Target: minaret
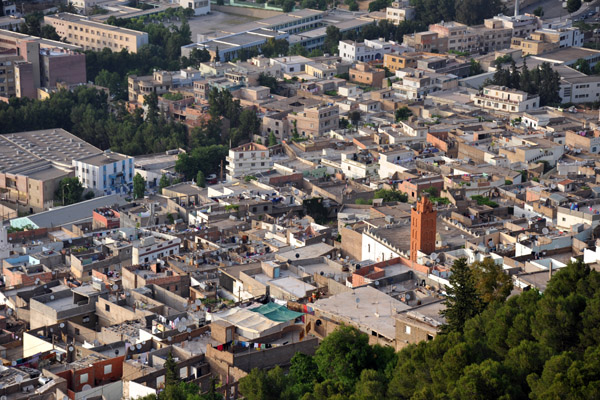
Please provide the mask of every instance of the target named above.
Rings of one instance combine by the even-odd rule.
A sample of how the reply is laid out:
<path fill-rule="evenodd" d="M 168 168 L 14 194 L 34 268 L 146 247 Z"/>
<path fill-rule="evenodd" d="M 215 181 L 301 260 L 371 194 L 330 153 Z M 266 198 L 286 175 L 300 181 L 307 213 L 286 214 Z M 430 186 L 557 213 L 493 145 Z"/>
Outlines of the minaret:
<path fill-rule="evenodd" d="M 435 246 L 437 211 L 433 209 L 433 205 L 426 195 L 422 195 L 421 199 L 411 211 L 411 231 L 410 254 L 411 261 L 416 262 L 417 258 L 417 252 L 420 251 L 429 254 L 435 251 Z"/>
<path fill-rule="evenodd" d="M 519 14 L 519 0 L 515 0 L 515 8 L 514 15 L 516 18 Z"/>

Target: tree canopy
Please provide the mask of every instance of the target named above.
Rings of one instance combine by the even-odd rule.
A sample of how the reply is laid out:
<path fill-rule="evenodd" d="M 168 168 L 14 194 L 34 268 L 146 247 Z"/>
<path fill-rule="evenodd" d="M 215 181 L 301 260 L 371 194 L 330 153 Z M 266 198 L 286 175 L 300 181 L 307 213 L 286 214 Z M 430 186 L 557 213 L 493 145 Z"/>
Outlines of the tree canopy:
<path fill-rule="evenodd" d="M 483 267 L 478 264 L 469 266 L 462 260 L 453 267 L 456 285 L 463 281 L 465 294 L 478 299 L 477 312 L 464 314 L 460 329 L 449 328 L 431 340 L 408 346 L 395 354 L 392 349 L 368 345 L 368 336 L 349 326 L 342 326 L 324 339 L 314 356 L 298 354 L 292 358 L 288 375 L 279 368 L 266 372 L 255 369 L 240 381 L 240 392 L 249 399 L 321 400 L 356 399 L 540 399 L 600 399 L 600 274 L 580 262 L 572 262 L 554 274 L 543 294 L 533 289 L 505 299 L 506 292 L 486 300 L 485 294 L 498 293 L 497 289 L 479 288 L 477 270 Z M 486 261 L 479 264 L 487 264 L 484 272 L 488 273 L 493 266 Z M 456 292 L 449 292 L 449 296 L 459 296 Z"/>

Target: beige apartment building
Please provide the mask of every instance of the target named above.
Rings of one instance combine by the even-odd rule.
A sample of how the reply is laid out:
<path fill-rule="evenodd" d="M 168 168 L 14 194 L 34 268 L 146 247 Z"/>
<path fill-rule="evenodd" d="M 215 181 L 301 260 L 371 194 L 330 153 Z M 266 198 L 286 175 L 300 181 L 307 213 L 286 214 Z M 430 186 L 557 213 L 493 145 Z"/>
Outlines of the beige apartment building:
<path fill-rule="evenodd" d="M 330 104 L 325 104 L 303 109 L 304 111 L 290 113 L 287 117 L 290 124 L 290 133 L 294 132 L 294 129 L 297 130 L 299 136 L 304 137 L 313 138 L 322 136 L 331 130 L 339 128 L 339 106 Z"/>
<path fill-rule="evenodd" d="M 44 16 L 44 23 L 53 26 L 60 37 L 66 40 L 70 43 L 78 45 L 87 50 L 99 51 L 105 48 L 108 48 L 116 52 L 126 49 L 132 53 L 136 53 L 143 45 L 148 44 L 148 35 L 147 33 L 100 23 L 90 20 L 86 17 L 68 13 L 61 13 L 50 16 Z"/>

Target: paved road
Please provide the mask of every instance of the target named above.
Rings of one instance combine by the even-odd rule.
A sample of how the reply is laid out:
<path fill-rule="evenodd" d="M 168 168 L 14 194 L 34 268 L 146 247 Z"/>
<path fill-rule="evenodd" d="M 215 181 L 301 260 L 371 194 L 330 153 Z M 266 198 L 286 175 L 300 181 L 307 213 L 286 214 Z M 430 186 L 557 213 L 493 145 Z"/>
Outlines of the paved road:
<path fill-rule="evenodd" d="M 562 8 L 562 1 L 558 0 L 541 0 L 529 6 L 522 8 L 520 12 L 523 13 L 532 13 L 537 7 L 541 6 L 544 10 L 544 20 L 554 20 L 565 19 L 568 17 L 575 17 L 595 8 L 600 2 L 596 1 L 588 3 L 584 1 L 580 10 L 570 15 L 566 9 Z"/>

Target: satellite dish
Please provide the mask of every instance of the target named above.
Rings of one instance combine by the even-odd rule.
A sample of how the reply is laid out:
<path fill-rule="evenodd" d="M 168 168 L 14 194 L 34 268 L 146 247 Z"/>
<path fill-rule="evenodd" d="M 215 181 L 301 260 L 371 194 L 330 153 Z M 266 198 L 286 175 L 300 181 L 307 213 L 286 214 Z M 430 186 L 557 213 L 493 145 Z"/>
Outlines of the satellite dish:
<path fill-rule="evenodd" d="M 405 298 L 407 301 L 411 299 L 411 297 L 410 293 L 406 293 L 405 296 Z"/>
<path fill-rule="evenodd" d="M 53 296 L 52 294 L 50 297 L 50 300 L 54 300 L 55 298 L 54 294 Z"/>
<path fill-rule="evenodd" d="M 178 329 L 179 332 L 183 333 L 186 329 L 184 326 L 180 326 Z"/>
<path fill-rule="evenodd" d="M 93 388 L 88 384 L 87 384 L 83 386 L 82 390 L 85 391 L 90 390 Z M 85 400 L 85 398 L 83 399 Z"/>
<path fill-rule="evenodd" d="M 140 350 L 142 348 L 141 344 L 138 343 L 136 346 L 136 349 Z"/>
<path fill-rule="evenodd" d="M 295 256 L 297 259 L 300 258 L 300 254 L 298 253 L 296 253 Z"/>
<path fill-rule="evenodd" d="M 64 323 L 60 323 L 59 327 L 62 328 L 66 327 L 65 326 L 65 324 Z"/>
<path fill-rule="evenodd" d="M 112 287 L 113 292 L 114 291 L 117 291 L 119 288 L 120 287 L 116 284 L 115 283 Z"/>
<path fill-rule="evenodd" d="M 17 365 L 16 361 L 12 361 L 11 364 L 12 366 L 16 366 Z"/>
<path fill-rule="evenodd" d="M 430 254 L 430 258 L 434 260 L 437 260 L 438 255 L 436 255 L 438 254 L 434 252 Z"/>
<path fill-rule="evenodd" d="M 23 377 L 22 375 L 18 375 L 15 377 L 15 381 L 18 383 L 21 383 L 23 381 Z"/>
<path fill-rule="evenodd" d="M 170 342 L 172 341 L 172 337 L 170 335 L 168 338 L 169 343 Z"/>
<path fill-rule="evenodd" d="M 69 346 L 68 350 L 71 352 L 74 351 L 74 347 L 73 346 Z"/>
<path fill-rule="evenodd" d="M 195 299 L 195 303 L 198 307 L 199 306 L 203 303 L 198 299 L 196 301 Z"/>
<path fill-rule="evenodd" d="M 357 297 L 355 301 L 357 304 L 360 303 L 360 298 Z"/>
<path fill-rule="evenodd" d="M 379 286 L 380 282 L 379 284 L 379 281 L 376 281 L 374 282 L 375 286 Z"/>
<path fill-rule="evenodd" d="M 549 233 L 549 229 L 545 227 L 545 228 L 542 229 L 542 233 L 545 235 L 547 235 Z"/>
<path fill-rule="evenodd" d="M 191 331 L 191 328 L 187 328 L 186 332 L 189 333 L 191 333 L 192 329 Z"/>

